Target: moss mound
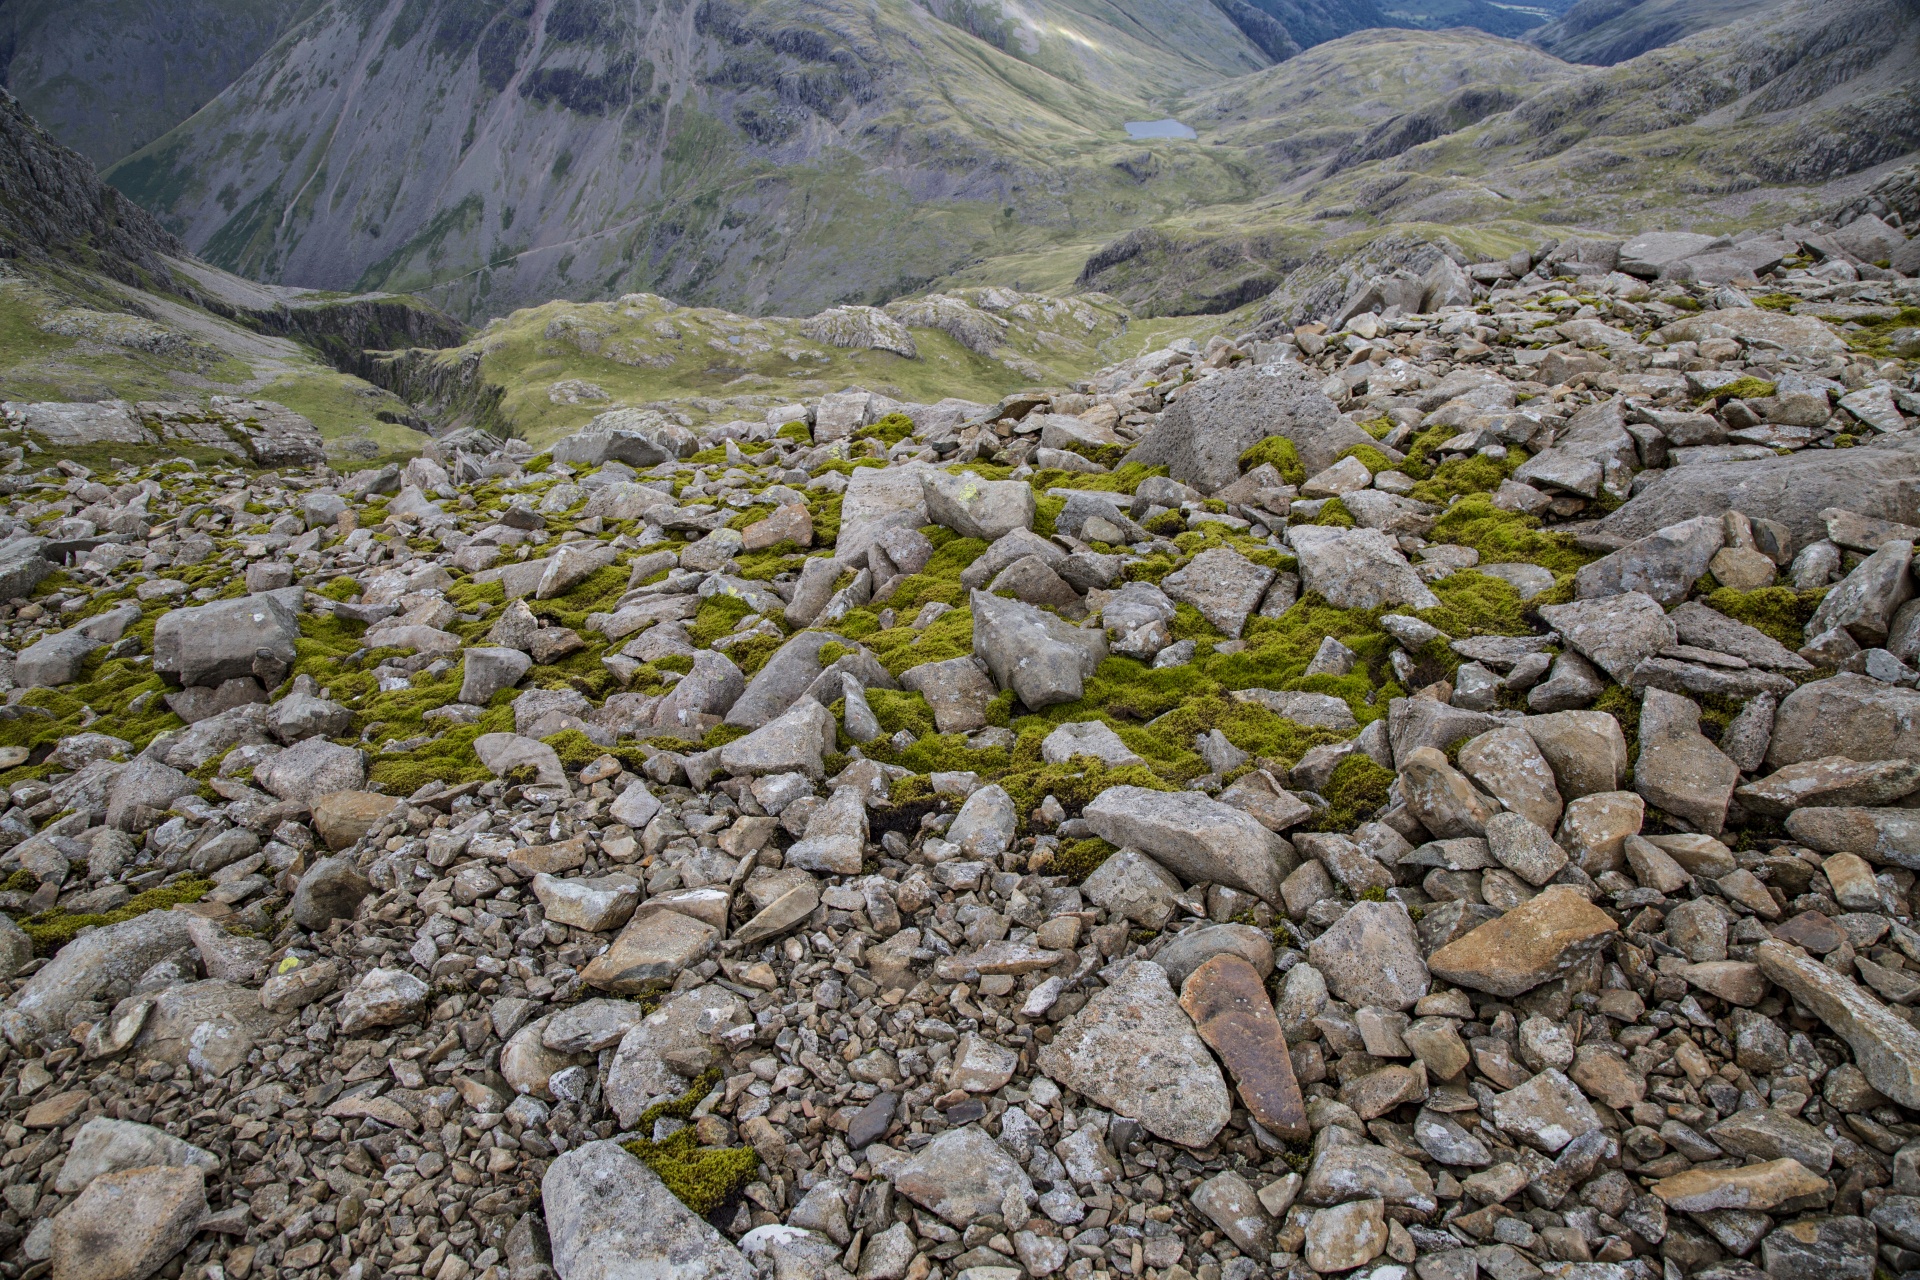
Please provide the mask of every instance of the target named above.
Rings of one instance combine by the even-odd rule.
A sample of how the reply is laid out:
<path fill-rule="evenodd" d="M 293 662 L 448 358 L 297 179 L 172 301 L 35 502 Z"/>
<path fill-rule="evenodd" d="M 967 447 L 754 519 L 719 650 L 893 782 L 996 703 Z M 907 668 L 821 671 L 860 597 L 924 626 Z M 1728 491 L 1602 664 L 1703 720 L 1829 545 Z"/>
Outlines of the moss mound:
<path fill-rule="evenodd" d="M 711 1216 L 731 1202 L 756 1175 L 760 1159 L 750 1147 L 724 1148 L 699 1146 L 694 1126 L 686 1126 L 663 1138 L 635 1137 L 622 1146 L 654 1172 L 675 1196 L 702 1218 Z M 642 1114 L 635 1127 L 644 1135 L 652 1132 L 659 1121 L 667 1119 L 686 1120 L 720 1081 L 719 1068 L 709 1068 L 679 1097 L 656 1103 Z"/>

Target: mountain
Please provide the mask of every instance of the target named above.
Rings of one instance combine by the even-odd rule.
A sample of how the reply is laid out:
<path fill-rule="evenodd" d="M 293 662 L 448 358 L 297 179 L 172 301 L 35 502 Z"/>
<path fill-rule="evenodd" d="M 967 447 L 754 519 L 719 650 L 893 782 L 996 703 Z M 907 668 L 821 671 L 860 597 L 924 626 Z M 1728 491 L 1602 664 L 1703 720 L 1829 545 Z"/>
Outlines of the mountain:
<path fill-rule="evenodd" d="M 1539 47 L 1567 61 L 1610 66 L 1708 29 L 1720 26 L 1767 8 L 1774 0 L 1580 0 L 1552 22 L 1536 27 L 1526 38 Z"/>
<path fill-rule="evenodd" d="M 103 168 L 139 149 L 191 115 L 244 72 L 307 9 L 311 0 L 11 0 L 0 8 L 0 81 L 52 135 Z"/>
<path fill-rule="evenodd" d="M 343 295 L 256 284 L 199 261 L 151 215 L 99 179 L 87 158 L 53 140 L 11 95 L 0 89 L 0 401 L 150 401 L 189 411 L 216 395 L 271 400 L 308 417 L 344 460 L 419 448 L 408 403 L 360 375 L 375 371 L 370 350 L 456 344 L 467 335 L 463 325 L 415 299 L 389 294 Z"/>
<path fill-rule="evenodd" d="M 1783 0 L 1742 21 L 1711 28 L 1612 67 L 1566 65 L 1530 46 L 1474 33 L 1359 33 L 1230 84 L 1190 94 L 1175 110 L 1219 125 L 1200 138 L 1241 145 L 1256 199 L 1195 209 L 1142 225 L 1090 254 L 1079 282 L 1115 295 L 1139 313 L 1231 308 L 1309 262 L 1362 254 L 1370 242 L 1448 238 L 1489 257 L 1549 237 L 1679 227 L 1724 231 L 1814 217 L 1920 149 L 1920 85 L 1911 68 L 1920 37 L 1920 4 L 1913 0 Z M 1393 45 L 1424 41 L 1419 53 Z"/>
<path fill-rule="evenodd" d="M 837 301 L 883 301 L 969 260 L 1042 239 L 1034 228 L 1086 222 L 1107 225 L 1245 193 L 1239 173 L 1221 159 L 1189 147 L 1174 161 L 1178 190 L 1148 192 L 1111 162 L 1127 149 L 1122 121 L 1157 118 L 1178 93 L 1268 65 L 1269 59 L 1218 9 L 1202 0 L 1060 0 L 1020 19 L 894 0 L 858 6 L 839 0 L 563 0 L 535 6 L 517 0 L 331 0 L 189 121 L 112 169 L 107 176 L 215 263 L 247 274 L 319 287 L 420 291 L 474 318 L 557 296 L 610 296 L 640 290 L 747 311 L 808 312 Z"/>

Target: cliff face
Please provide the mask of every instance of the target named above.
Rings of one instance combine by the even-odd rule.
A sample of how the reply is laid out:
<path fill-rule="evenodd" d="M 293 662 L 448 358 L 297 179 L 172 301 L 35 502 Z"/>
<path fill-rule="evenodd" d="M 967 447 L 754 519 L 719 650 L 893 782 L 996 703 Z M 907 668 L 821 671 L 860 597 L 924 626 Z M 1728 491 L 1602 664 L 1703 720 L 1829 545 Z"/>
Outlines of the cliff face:
<path fill-rule="evenodd" d="M 126 283 L 171 282 L 163 256 L 185 254 L 185 246 L 145 210 L 99 180 L 88 160 L 50 137 L 12 95 L 0 89 L 0 256 L 43 261 L 65 260 L 92 267 Z"/>
<path fill-rule="evenodd" d="M 187 118 L 244 72 L 311 4 L 312 0 L 11 0 L 0 8 L 0 81 L 48 131 L 101 167 L 121 159 Z"/>
<path fill-rule="evenodd" d="M 1612 66 L 1676 42 L 1695 33 L 1722 26 L 1768 7 L 1774 0 L 1580 0 L 1557 19 L 1535 29 L 1525 37 L 1544 50 L 1572 62 Z"/>

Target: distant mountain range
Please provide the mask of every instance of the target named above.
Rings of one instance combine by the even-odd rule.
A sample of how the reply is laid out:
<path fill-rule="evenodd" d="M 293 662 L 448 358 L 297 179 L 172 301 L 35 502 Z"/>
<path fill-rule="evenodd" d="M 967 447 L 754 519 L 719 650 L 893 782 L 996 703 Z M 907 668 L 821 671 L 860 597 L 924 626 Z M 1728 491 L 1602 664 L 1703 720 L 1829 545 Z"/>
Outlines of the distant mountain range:
<path fill-rule="evenodd" d="M 1920 146 L 1911 57 L 1918 0 L 1588 0 L 1568 7 L 1461 0 L 672 0 L 159 0 L 138 11 L 121 0 L 19 0 L 0 20 L 0 72 L 52 129 L 104 164 L 107 178 L 209 262 L 257 279 L 326 289 L 414 291 L 471 320 L 556 298 L 594 299 L 641 291 L 750 314 L 804 315 L 837 303 L 879 303 L 937 287 L 1107 290 L 1141 314 L 1219 313 L 1257 300 L 1318 250 L 1387 233 L 1438 234 L 1493 250 L 1566 227 L 1736 223 L 1766 206 L 1791 207 Z M 1123 124 L 1172 116 L 1199 131 L 1196 139 L 1128 139 Z"/>

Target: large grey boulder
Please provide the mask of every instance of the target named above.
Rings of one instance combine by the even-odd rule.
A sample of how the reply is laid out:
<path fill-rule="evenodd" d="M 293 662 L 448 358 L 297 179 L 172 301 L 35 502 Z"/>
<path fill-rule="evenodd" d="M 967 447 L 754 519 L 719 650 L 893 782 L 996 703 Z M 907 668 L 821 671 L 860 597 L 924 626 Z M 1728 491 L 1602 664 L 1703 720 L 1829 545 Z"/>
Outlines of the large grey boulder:
<path fill-rule="evenodd" d="M 1369 609 L 1402 603 L 1419 610 L 1437 607 L 1441 603 L 1406 560 L 1393 538 L 1378 530 L 1303 525 L 1288 531 L 1288 541 L 1298 557 L 1303 587 L 1320 594 L 1337 609 Z"/>
<path fill-rule="evenodd" d="M 1192 605 L 1209 623 L 1230 637 L 1238 638 L 1248 617 L 1254 612 L 1275 576 L 1275 571 L 1257 564 L 1232 548 L 1218 547 L 1200 552 L 1185 567 L 1166 576 L 1160 584 L 1167 598 Z"/>
<path fill-rule="evenodd" d="M 1297 862 L 1291 845 L 1247 813 L 1194 791 L 1162 792 L 1130 786 L 1108 788 L 1085 807 L 1082 817 L 1098 836 L 1117 846 L 1140 848 L 1189 883 L 1223 884 L 1252 893 L 1275 905 L 1282 903 L 1280 885 Z"/>
<path fill-rule="evenodd" d="M 267 685 L 277 685 L 295 660 L 299 628 L 294 612 L 277 596 L 261 594 L 169 611 L 156 623 L 153 645 L 153 669 L 187 686 L 215 686 L 226 680 L 253 676 Z"/>
<path fill-rule="evenodd" d="M 976 590 L 971 593 L 974 653 L 985 663 L 1001 689 L 1012 689 L 1026 706 L 1035 710 L 1058 703 L 1079 700 L 1085 683 L 1108 653 L 1103 631 L 1076 627 L 1036 607 Z"/>
<path fill-rule="evenodd" d="M 79 936 L 65 946 L 0 1008 L 0 1033 L 17 1048 L 50 1031 L 65 1031 L 67 1014 L 78 1002 L 95 999 L 113 983 L 131 984 L 154 963 L 193 947 L 185 914 L 154 910 L 117 925 L 102 927 Z"/>
<path fill-rule="evenodd" d="M 687 1208 L 649 1168 L 615 1141 L 588 1142 L 555 1158 L 542 1179 L 541 1194 L 555 1273 L 563 1280 L 754 1280 L 755 1272 L 744 1256 L 711 1225 Z"/>
<path fill-rule="evenodd" d="M 1688 465 L 1654 473 L 1641 491 L 1594 526 L 1598 534 L 1628 541 L 1700 515 L 1719 516 L 1729 510 L 1758 513 L 1785 526 L 1792 534 L 1790 553 L 1828 536 L 1823 511 L 1838 507 L 1872 518 L 1899 522 L 1913 519 L 1912 486 L 1920 476 L 1920 438 L 1909 435 L 1879 437 L 1850 450 L 1803 450 L 1788 456 L 1696 466 Z"/>
<path fill-rule="evenodd" d="M 1914 545 L 1906 541 L 1889 541 L 1871 554 L 1823 597 L 1805 631 L 1809 639 L 1836 627 L 1843 628 L 1863 647 L 1877 647 L 1887 639 L 1895 612 L 1914 595 L 1914 585 L 1909 571 Z"/>
<path fill-rule="evenodd" d="M 745 1001 L 719 985 L 705 984 L 677 994 L 623 1032 L 607 1071 L 604 1096 L 623 1125 L 633 1125 L 650 1105 L 685 1092 L 690 1078 L 698 1075 L 715 1052 L 709 1032 L 751 1020 Z"/>
<path fill-rule="evenodd" d="M 990 481 L 965 471 L 955 474 L 929 469 L 922 473 L 928 514 L 931 522 L 953 530 L 964 537 L 978 538 L 991 542 L 1016 529 L 1031 529 L 1036 509 L 1033 488 L 1024 481 Z"/>
<path fill-rule="evenodd" d="M 126 1169 L 159 1165 L 217 1170 L 221 1162 L 212 1153 L 149 1125 L 97 1115 L 85 1123 L 74 1137 L 55 1183 L 55 1190 L 64 1196 L 79 1193 L 96 1177 Z"/>
<path fill-rule="evenodd" d="M 1561 605 L 1542 606 L 1540 613 L 1563 636 L 1567 644 L 1621 683 L 1626 683 L 1640 662 L 1674 645 L 1676 630 L 1657 601 L 1643 592 L 1632 591 L 1613 596 L 1581 600 Z"/>
<path fill-rule="evenodd" d="M 1394 1010 L 1406 1010 L 1427 993 L 1431 977 L 1414 926 L 1405 908 L 1397 902 L 1360 901 L 1356 903 L 1307 948 L 1310 960 L 1336 996 L 1356 1006 L 1374 1005 Z"/>
<path fill-rule="evenodd" d="M 158 822 L 157 814 L 162 813 L 178 798 L 196 793 L 199 785 L 184 773 L 158 761 L 143 757 L 127 765 L 114 780 L 105 815 L 106 824 L 123 831 L 143 830 Z"/>
<path fill-rule="evenodd" d="M 692 454 L 699 448 L 695 434 L 653 411 L 625 407 L 597 415 L 586 428 L 556 442 L 550 450 L 555 461 L 584 466 L 597 466 L 613 460 L 635 467 L 647 467 Z"/>
<path fill-rule="evenodd" d="M 1266 437 L 1280 434 L 1292 442 L 1307 475 L 1316 474 L 1331 465 L 1340 451 L 1356 444 L 1374 446 L 1378 443 L 1342 415 L 1319 388 L 1320 378 L 1298 363 L 1241 366 L 1187 387 L 1161 417 L 1159 425 L 1128 454 L 1129 461 L 1168 466 L 1171 478 L 1211 493 L 1239 478 L 1239 455 Z"/>
<path fill-rule="evenodd" d="M 1776 713 L 1765 762 L 1773 769 L 1834 755 L 1861 761 L 1920 758 L 1920 692 L 1852 673 L 1846 673 L 1804 684 L 1782 699 Z"/>
<path fill-rule="evenodd" d="M 1522 464 L 1513 474 L 1515 482 L 1536 486 L 1545 485 L 1587 498 L 1596 498 L 1603 490 L 1616 497 L 1626 498 L 1639 457 L 1633 438 L 1627 431 L 1621 403 L 1618 398 L 1592 405 L 1575 414 L 1557 436 L 1554 444 Z"/>
<path fill-rule="evenodd" d="M 310 805 L 320 797 L 337 792 L 362 790 L 366 782 L 365 756 L 358 748 L 345 747 L 322 738 L 310 738 L 284 750 L 256 772 L 256 781 L 269 792 L 281 798 Z"/>
<path fill-rule="evenodd" d="M 694 654 L 692 670 L 684 675 L 653 710 L 653 723 L 664 731 L 694 738 L 699 737 L 713 718 L 724 716 L 741 697 L 746 687 L 745 677 L 736 664 L 722 652 L 701 649 Z"/>
<path fill-rule="evenodd" d="M 0 600 L 29 596 L 33 589 L 56 567 L 42 555 L 48 539 L 37 537 L 17 537 L 0 540 Z"/>
<path fill-rule="evenodd" d="M 830 642 L 844 648 L 853 647 L 853 642 L 829 632 L 807 631 L 794 636 L 777 650 L 728 706 L 725 723 L 738 727 L 759 728 L 787 711 L 821 675 L 824 666 L 819 659 L 820 650 Z"/>
<path fill-rule="evenodd" d="M 898 527 L 917 529 L 930 523 L 925 483 L 922 478 L 930 469 L 921 463 L 898 467 L 860 467 L 851 474 L 842 498 L 840 531 L 836 539 L 833 561 L 844 567 L 853 562 L 864 562 L 867 550 L 883 530 Z"/>
<path fill-rule="evenodd" d="M 789 710 L 746 735 L 720 747 L 719 766 L 731 776 L 756 776 L 800 772 L 818 781 L 824 777 L 823 756 L 833 750 L 838 736 L 834 719 L 825 706 L 811 699 L 801 699 Z"/>
<path fill-rule="evenodd" d="M 1711 516 L 1702 516 L 1659 530 L 1581 568 L 1575 576 L 1576 596 L 1581 599 L 1612 596 L 1631 591 L 1643 592 L 1665 607 L 1684 601 L 1696 581 L 1706 573 L 1711 559 L 1725 544 L 1724 520 Z"/>

